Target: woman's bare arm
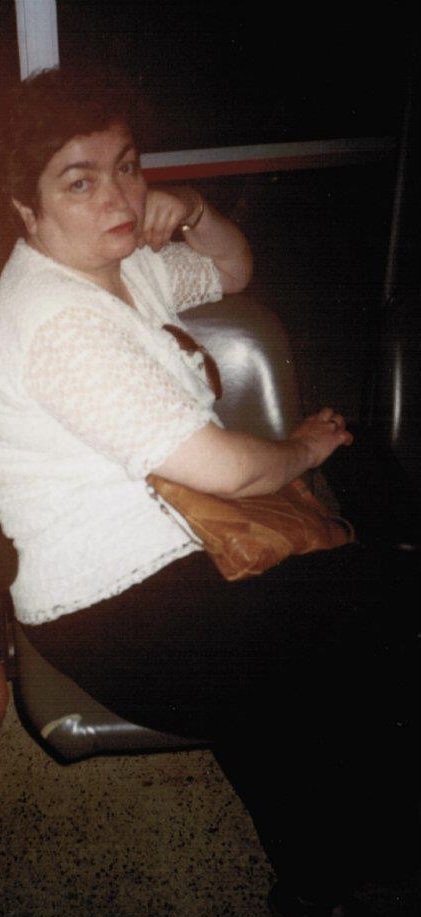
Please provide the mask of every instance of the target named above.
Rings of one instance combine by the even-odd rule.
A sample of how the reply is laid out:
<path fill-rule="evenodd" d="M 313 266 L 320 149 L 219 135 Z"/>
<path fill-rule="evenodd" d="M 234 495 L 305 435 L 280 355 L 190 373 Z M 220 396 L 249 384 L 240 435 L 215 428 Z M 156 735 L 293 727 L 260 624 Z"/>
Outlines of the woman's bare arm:
<path fill-rule="evenodd" d="M 175 450 L 155 472 L 165 477 L 196 489 L 230 498 L 274 492 L 309 469 L 318 467 L 341 445 L 351 445 L 353 436 L 347 431 L 343 417 L 329 408 L 324 408 L 320 412 L 305 419 L 286 440 L 278 441 L 260 438 L 250 434 L 225 430 L 211 423 L 195 433 Z"/>
<path fill-rule="evenodd" d="M 251 278 L 253 265 L 251 250 L 245 237 L 237 225 L 206 202 L 196 190 L 186 186 L 167 190 L 148 188 L 145 218 L 141 240 L 149 245 L 153 250 L 158 251 L 170 240 L 175 231 L 184 225 L 193 227 L 183 232 L 184 240 L 197 252 L 212 258 L 220 274 L 224 293 L 238 292 L 246 287 Z"/>

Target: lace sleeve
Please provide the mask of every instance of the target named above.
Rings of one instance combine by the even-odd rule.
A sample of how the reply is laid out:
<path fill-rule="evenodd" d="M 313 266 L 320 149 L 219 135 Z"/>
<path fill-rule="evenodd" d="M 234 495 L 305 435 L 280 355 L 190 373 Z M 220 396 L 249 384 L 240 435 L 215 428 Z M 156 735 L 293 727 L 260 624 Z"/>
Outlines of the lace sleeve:
<path fill-rule="evenodd" d="M 211 419 L 212 413 L 208 407 L 203 407 L 151 356 L 125 332 L 95 312 L 75 307 L 65 309 L 36 330 L 27 358 L 25 381 L 31 395 L 70 432 L 99 452 L 125 466 L 131 477 L 142 477 L 159 464 L 182 442 Z"/>
<path fill-rule="evenodd" d="M 211 258 L 198 254 L 185 243 L 173 242 L 163 248 L 161 253 L 169 273 L 173 302 L 179 310 L 186 309 L 192 306 L 207 302 L 218 302 L 222 297 L 222 287 L 219 273 Z"/>

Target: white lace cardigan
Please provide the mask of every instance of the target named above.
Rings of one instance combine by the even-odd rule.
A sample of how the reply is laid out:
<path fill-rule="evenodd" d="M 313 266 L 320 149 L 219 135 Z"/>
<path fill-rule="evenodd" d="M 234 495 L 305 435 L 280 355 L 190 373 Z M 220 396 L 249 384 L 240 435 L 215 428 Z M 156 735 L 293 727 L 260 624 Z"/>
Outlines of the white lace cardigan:
<path fill-rule="evenodd" d="M 137 306 L 135 310 L 72 270 L 45 257 L 19 240 L 2 274 L 0 284 L 0 519 L 4 532 L 13 539 L 19 554 L 19 571 L 11 590 L 19 620 L 37 625 L 123 591 L 174 560 L 202 547 L 174 517 L 164 514 L 149 492 L 144 477 L 194 432 L 211 420 L 219 422 L 213 410 L 213 395 L 206 382 L 200 355 L 190 356 L 180 350 L 175 339 L 160 327 L 165 322 L 174 322 L 177 311 L 205 301 L 217 301 L 222 297 L 219 275 L 212 261 L 193 252 L 185 243 L 170 243 L 159 255 L 144 247 L 122 262 L 123 277 Z"/>

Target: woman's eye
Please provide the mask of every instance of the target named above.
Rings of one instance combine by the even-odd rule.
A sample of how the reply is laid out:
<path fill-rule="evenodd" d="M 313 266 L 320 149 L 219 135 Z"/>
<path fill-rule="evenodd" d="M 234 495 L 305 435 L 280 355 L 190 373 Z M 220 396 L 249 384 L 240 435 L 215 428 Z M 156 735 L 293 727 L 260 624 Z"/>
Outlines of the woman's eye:
<path fill-rule="evenodd" d="M 82 193 L 88 190 L 90 186 L 89 180 L 85 178 L 80 178 L 73 182 L 70 186 L 70 191 L 78 193 Z"/>
<path fill-rule="evenodd" d="M 122 174 L 135 175 L 139 172 L 139 165 L 137 161 L 133 160 L 134 161 L 126 161 L 120 164 L 120 171 Z"/>

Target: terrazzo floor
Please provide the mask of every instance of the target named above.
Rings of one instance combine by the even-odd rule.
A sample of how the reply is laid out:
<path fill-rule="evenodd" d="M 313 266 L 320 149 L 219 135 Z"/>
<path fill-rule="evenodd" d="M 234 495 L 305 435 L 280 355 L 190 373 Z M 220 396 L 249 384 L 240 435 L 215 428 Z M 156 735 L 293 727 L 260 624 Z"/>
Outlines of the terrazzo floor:
<path fill-rule="evenodd" d="M 49 757 L 22 727 L 12 698 L 0 734 L 0 917 L 196 917 L 268 917 L 267 895 L 274 878 L 246 811 L 221 772 L 210 751 L 205 750 L 156 755 L 95 758 L 64 766 Z M 421 873 L 389 886 L 360 889 L 360 898 L 369 903 L 374 917 L 419 917 L 421 910 Z"/>
<path fill-rule="evenodd" d="M 267 917 L 266 899 L 273 874 L 257 839 L 251 820 L 219 769 L 211 753 L 203 750 L 157 755 L 96 758 L 64 766 L 50 759 L 21 726 L 12 701 L 0 733 L 1 836 L 0 841 L 0 914 L 4 917 L 135 917 L 224 917 Z"/>

